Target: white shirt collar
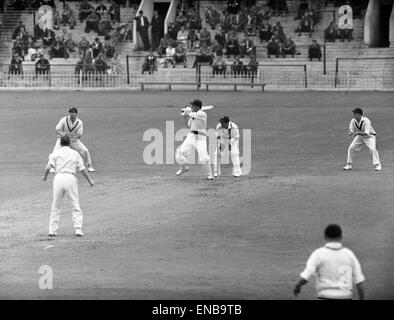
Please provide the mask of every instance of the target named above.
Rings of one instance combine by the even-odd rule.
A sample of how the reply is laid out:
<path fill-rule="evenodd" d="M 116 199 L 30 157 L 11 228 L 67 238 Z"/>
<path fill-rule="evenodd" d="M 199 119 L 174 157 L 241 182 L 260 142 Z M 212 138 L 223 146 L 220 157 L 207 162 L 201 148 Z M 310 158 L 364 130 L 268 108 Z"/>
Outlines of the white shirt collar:
<path fill-rule="evenodd" d="M 341 243 L 339 242 L 327 242 L 324 247 L 325 247 L 329 249 L 338 250 L 342 248 L 343 247 Z"/>

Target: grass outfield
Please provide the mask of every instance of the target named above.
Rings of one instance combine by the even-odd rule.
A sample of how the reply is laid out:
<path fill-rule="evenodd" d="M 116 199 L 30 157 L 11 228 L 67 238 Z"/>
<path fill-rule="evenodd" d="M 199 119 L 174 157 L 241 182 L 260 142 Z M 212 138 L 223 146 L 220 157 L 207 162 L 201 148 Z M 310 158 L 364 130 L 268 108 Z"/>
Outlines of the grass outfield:
<path fill-rule="evenodd" d="M 292 289 L 311 252 L 323 244 L 323 230 L 328 223 L 340 223 L 344 232 L 344 244 L 353 250 L 361 262 L 366 279 L 366 296 L 370 299 L 394 299 L 394 275 L 392 271 L 394 247 L 393 177 L 394 169 L 393 93 L 279 93 L 151 92 L 147 93 L 53 92 L 2 92 L 0 96 L 0 149 L 0 225 L 1 231 L 0 298 L 13 299 L 91 298 L 144 299 L 293 299 Z M 177 165 L 145 165 L 142 156 L 147 143 L 141 137 L 149 127 L 165 130 L 165 120 L 175 120 L 175 131 L 183 127 L 178 108 L 195 98 L 201 98 L 204 104 L 212 104 L 216 107 L 208 113 L 208 127 L 213 129 L 219 116 L 228 115 L 241 127 L 252 129 L 252 169 L 249 175 L 236 180 L 228 176 L 229 168 L 222 169 L 228 175 L 213 181 L 205 181 L 200 166 L 194 166 L 183 177 L 175 177 Z M 93 176 L 97 184 L 91 189 L 80 176 L 81 207 L 84 213 L 84 239 L 75 239 L 72 234 L 70 207 L 67 201 L 60 222 L 59 238 L 51 240 L 46 237 L 52 194 L 52 178 L 45 183 L 40 180 L 47 158 L 55 143 L 55 126 L 71 105 L 78 107 L 85 131 L 82 140 L 90 150 L 96 171 Z M 355 106 L 363 106 L 377 133 L 377 144 L 383 167 L 382 172 L 373 172 L 371 155 L 365 150 L 356 155 L 353 172 L 342 172 L 350 139 L 345 132 Z M 52 266 L 53 274 L 53 290 L 39 290 L 39 269 L 42 265 Z M 315 298 L 314 282 L 303 289 L 300 299 Z"/>

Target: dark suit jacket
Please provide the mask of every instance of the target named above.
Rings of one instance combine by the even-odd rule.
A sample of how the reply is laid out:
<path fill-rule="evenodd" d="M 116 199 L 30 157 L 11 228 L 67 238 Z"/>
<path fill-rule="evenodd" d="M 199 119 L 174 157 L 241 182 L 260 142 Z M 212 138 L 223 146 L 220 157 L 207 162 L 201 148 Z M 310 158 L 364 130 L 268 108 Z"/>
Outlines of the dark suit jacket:
<path fill-rule="evenodd" d="M 154 17 L 156 16 L 153 16 L 151 22 L 151 27 L 152 27 L 151 31 L 154 32 L 160 32 L 163 28 L 163 20 L 160 16 Z"/>
<path fill-rule="evenodd" d="M 141 25 L 141 16 L 140 18 L 139 16 L 135 18 L 137 24 L 136 27 L 138 32 L 139 30 L 140 32 L 141 28 L 148 29 L 149 27 L 149 22 L 147 17 L 145 16 L 143 16 L 144 24 L 144 26 Z"/>

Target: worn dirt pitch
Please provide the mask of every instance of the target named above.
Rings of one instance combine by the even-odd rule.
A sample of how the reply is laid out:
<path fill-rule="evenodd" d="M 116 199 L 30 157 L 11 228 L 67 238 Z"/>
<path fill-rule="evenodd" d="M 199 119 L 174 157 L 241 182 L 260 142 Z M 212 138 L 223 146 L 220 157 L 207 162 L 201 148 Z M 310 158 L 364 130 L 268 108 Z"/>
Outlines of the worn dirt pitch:
<path fill-rule="evenodd" d="M 344 244 L 352 249 L 360 259 L 367 279 L 366 285 L 367 299 L 394 298 L 393 254 L 394 250 L 394 152 L 393 109 L 394 93 L 214 93 L 178 92 L 169 93 L 26 92 L 0 92 L 0 175 L 0 227 L 1 231 L 0 298 L 41 298 L 212 299 L 293 299 L 291 290 L 310 253 L 323 243 L 322 232 L 327 223 L 338 223 L 344 228 Z M 179 178 L 175 177 L 176 165 L 145 165 L 141 156 L 147 143 L 142 138 L 144 131 L 150 128 L 164 129 L 166 120 L 176 119 L 176 130 L 183 127 L 178 108 L 193 98 L 201 98 L 205 104 L 213 104 L 217 108 L 208 112 L 210 128 L 222 114 L 230 115 L 242 128 L 252 128 L 252 170 L 250 175 L 237 180 L 227 177 L 211 182 L 204 180 L 199 167 L 193 166 L 190 172 Z M 45 184 L 39 179 L 55 141 L 54 126 L 70 105 L 78 105 L 85 128 L 83 141 L 91 151 L 96 171 L 94 177 L 97 184 L 93 189 L 80 177 L 81 206 L 84 212 L 85 238 L 75 239 L 72 235 L 71 214 L 67 211 L 62 214 L 59 237 L 52 241 L 46 237 L 51 197 L 51 179 Z M 357 157 L 352 172 L 342 172 L 350 140 L 345 133 L 354 106 L 364 106 L 378 134 L 377 139 L 383 166 L 382 172 L 374 172 L 368 152 L 363 150 Z M 40 265 L 50 265 L 54 270 L 53 289 L 44 291 L 38 287 Z M 309 283 L 300 298 L 314 298 L 314 283 Z"/>

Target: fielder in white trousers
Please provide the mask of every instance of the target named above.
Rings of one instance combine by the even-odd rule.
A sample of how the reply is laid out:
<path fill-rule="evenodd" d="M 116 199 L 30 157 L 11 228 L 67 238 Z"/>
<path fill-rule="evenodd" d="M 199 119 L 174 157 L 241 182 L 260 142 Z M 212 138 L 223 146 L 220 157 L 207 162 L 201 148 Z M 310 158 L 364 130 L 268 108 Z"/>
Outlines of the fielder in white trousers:
<path fill-rule="evenodd" d="M 82 229 L 83 221 L 83 217 L 79 202 L 78 184 L 78 180 L 76 176 L 76 172 L 78 169 L 87 180 L 92 187 L 94 183 L 90 177 L 84 165 L 82 158 L 78 152 L 70 148 L 70 138 L 67 136 L 63 136 L 60 140 L 60 148 L 49 156 L 49 160 L 44 173 L 42 180 L 46 182 L 46 180 L 51 168 L 55 168 L 55 176 L 53 180 L 53 200 L 51 210 L 49 225 L 49 231 L 48 235 L 52 237 L 57 236 L 59 225 L 61 206 L 63 200 L 66 195 L 70 200 L 72 207 L 72 217 L 76 236 L 83 236 Z"/>
<path fill-rule="evenodd" d="M 376 133 L 372 126 L 369 118 L 363 116 L 363 111 L 360 107 L 353 110 L 354 116 L 349 125 L 348 134 L 355 137 L 350 145 L 348 149 L 347 162 L 346 166 L 342 169 L 347 170 L 351 170 L 354 156 L 354 151 L 359 151 L 365 146 L 367 146 L 371 153 L 375 172 L 381 170 L 381 165 L 380 161 L 379 154 L 376 148 Z"/>

